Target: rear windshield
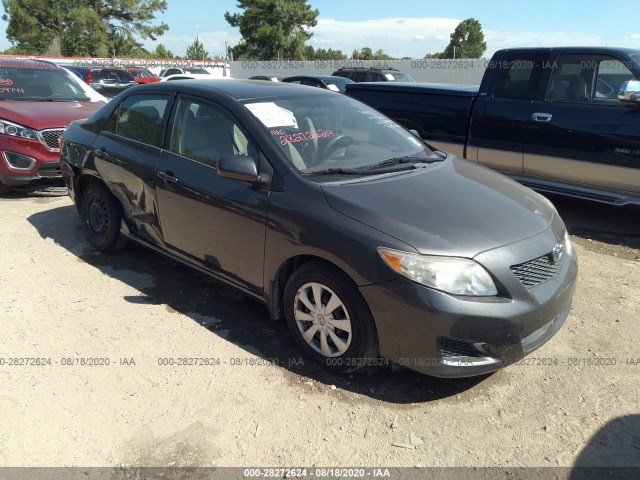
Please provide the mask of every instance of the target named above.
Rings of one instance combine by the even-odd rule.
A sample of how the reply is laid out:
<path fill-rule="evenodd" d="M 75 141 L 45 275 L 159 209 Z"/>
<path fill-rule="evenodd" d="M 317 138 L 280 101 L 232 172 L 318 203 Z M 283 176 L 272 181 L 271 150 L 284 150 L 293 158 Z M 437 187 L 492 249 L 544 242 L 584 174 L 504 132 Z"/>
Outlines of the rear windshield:
<path fill-rule="evenodd" d="M 67 71 L 57 68 L 28 68 L 0 66 L 0 100 L 16 100 L 31 101 L 35 100 L 64 101 L 89 101 L 88 97 L 77 82 L 72 79 Z"/>
<path fill-rule="evenodd" d="M 133 76 L 139 78 L 145 78 L 151 77 L 155 76 L 148 71 L 146 70 L 135 70 L 128 72 Z"/>
<path fill-rule="evenodd" d="M 92 70 L 92 76 L 94 81 L 102 81 L 106 83 L 110 82 L 113 83 L 127 83 L 133 81 L 132 75 L 123 70 Z"/>

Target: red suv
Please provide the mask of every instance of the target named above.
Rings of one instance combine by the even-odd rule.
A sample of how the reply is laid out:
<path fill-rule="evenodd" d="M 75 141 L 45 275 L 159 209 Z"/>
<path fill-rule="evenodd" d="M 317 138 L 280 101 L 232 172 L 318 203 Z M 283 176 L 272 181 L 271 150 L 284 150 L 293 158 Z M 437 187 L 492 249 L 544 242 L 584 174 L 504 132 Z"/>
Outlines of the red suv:
<path fill-rule="evenodd" d="M 69 72 L 50 62 L 31 59 L 6 59 L 0 59 L 0 193 L 6 193 L 13 187 L 25 186 L 46 179 L 61 177 L 59 165 L 59 150 L 58 139 L 71 121 L 87 118 L 105 102 L 89 95 L 80 82 L 75 80 Z"/>

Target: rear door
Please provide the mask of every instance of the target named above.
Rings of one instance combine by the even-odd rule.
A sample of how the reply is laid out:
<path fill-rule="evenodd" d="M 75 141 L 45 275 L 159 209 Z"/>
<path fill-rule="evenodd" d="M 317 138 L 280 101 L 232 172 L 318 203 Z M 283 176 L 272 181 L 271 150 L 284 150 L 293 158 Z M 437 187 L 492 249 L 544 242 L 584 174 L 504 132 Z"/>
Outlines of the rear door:
<path fill-rule="evenodd" d="M 550 59 L 548 73 L 533 107 L 529 122 L 530 135 L 525 148 L 524 161 L 524 174 L 542 180 L 560 181 L 573 187 L 589 189 L 596 187 L 640 194 L 640 109 L 636 106 L 624 103 L 617 99 L 617 92 L 624 81 L 638 79 L 625 59 L 601 54 L 560 54 Z"/>
<path fill-rule="evenodd" d="M 262 293 L 263 283 L 264 249 L 268 201 L 268 190 L 256 187 L 251 184 L 218 176 L 216 166 L 220 155 L 249 155 L 258 163 L 260 159 L 259 149 L 236 118 L 222 106 L 197 97 L 181 96 L 172 117 L 168 149 L 162 152 L 156 171 L 157 181 L 156 191 L 161 229 L 166 248 L 256 294 Z"/>
<path fill-rule="evenodd" d="M 477 161 L 486 166 L 507 173 L 514 174 L 523 173 L 523 160 L 524 146 L 527 140 L 528 120 L 532 103 L 535 98 L 539 80 L 542 73 L 542 64 L 546 57 L 546 52 L 523 52 L 517 51 L 507 52 L 497 64 L 491 67 L 500 69 L 493 91 L 484 96 L 480 96 L 476 101 L 471 120 L 467 152 L 468 159 Z"/>
<path fill-rule="evenodd" d="M 155 172 L 162 147 L 163 131 L 171 98 L 170 94 L 133 94 L 122 100 L 112 113 L 94 144 L 94 154 L 96 168 L 111 190 L 122 203 L 125 216 L 133 233 L 152 243 L 161 243 L 155 205 Z"/>

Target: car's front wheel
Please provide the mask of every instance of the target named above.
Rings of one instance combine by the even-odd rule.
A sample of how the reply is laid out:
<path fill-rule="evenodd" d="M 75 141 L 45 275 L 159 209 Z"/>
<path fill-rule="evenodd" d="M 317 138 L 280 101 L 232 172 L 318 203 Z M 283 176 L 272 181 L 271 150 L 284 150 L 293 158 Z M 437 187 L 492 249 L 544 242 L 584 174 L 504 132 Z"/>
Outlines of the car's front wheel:
<path fill-rule="evenodd" d="M 114 251 L 125 247 L 129 240 L 120 233 L 120 225 L 122 216 L 120 204 L 104 185 L 94 182 L 89 185 L 84 193 L 82 202 L 81 215 L 86 237 L 93 247 L 101 251 Z"/>
<path fill-rule="evenodd" d="M 355 371 L 371 363 L 377 356 L 378 343 L 375 325 L 367 304 L 349 278 L 338 270 L 320 262 L 310 262 L 297 269 L 289 279 L 285 288 L 284 299 L 286 320 L 295 341 L 305 354 L 329 371 L 344 373 Z"/>
<path fill-rule="evenodd" d="M 10 192 L 11 192 L 12 188 L 5 184 L 0 181 L 0 194 L 6 194 Z"/>

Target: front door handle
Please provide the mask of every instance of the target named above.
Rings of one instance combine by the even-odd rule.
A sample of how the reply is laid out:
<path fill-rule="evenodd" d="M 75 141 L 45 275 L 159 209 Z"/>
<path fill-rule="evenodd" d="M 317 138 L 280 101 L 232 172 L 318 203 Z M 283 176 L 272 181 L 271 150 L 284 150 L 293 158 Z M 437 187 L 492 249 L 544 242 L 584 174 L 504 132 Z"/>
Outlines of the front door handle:
<path fill-rule="evenodd" d="M 157 172 L 157 176 L 162 179 L 170 183 L 177 183 L 179 179 L 175 177 L 173 172 L 171 171 L 164 172 L 160 171 L 161 172 Z"/>
<path fill-rule="evenodd" d="M 532 114 L 532 117 L 534 121 L 539 122 L 550 122 L 552 119 L 552 114 L 536 112 Z"/>

